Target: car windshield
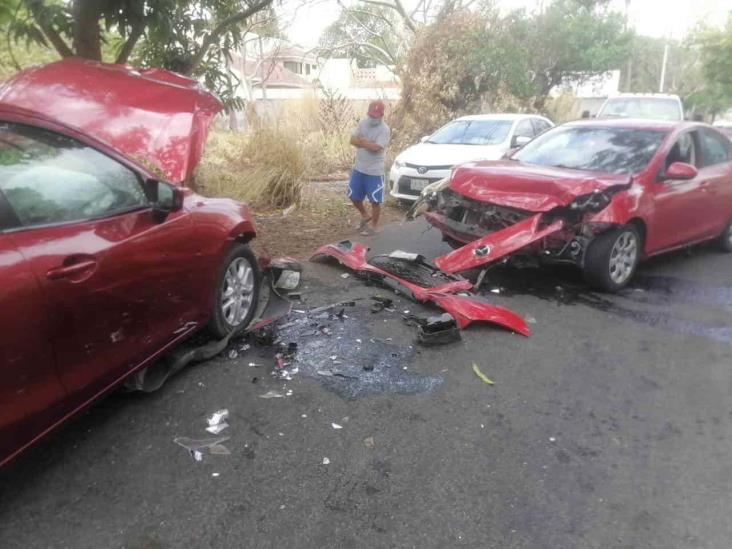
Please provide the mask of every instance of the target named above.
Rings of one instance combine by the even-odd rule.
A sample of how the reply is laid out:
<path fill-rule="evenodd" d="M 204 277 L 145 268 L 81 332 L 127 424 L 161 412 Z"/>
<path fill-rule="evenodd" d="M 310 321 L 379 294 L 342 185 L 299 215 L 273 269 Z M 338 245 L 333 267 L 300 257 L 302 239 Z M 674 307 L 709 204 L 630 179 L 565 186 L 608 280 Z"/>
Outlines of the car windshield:
<path fill-rule="evenodd" d="M 514 154 L 512 158 L 526 163 L 581 170 L 623 174 L 636 173 L 643 170 L 650 161 L 665 136 L 665 132 L 624 128 L 588 127 L 566 127 L 552 130 L 539 137 Z"/>
<path fill-rule="evenodd" d="M 510 130 L 512 122 L 508 120 L 458 120 L 449 123 L 441 128 L 429 137 L 427 143 L 440 144 L 481 145 L 493 145 L 501 143 L 506 139 Z"/>
<path fill-rule="evenodd" d="M 678 100 L 667 98 L 614 98 L 608 100 L 598 116 L 599 117 L 629 118 L 650 119 L 678 121 L 682 120 L 682 115 Z"/>

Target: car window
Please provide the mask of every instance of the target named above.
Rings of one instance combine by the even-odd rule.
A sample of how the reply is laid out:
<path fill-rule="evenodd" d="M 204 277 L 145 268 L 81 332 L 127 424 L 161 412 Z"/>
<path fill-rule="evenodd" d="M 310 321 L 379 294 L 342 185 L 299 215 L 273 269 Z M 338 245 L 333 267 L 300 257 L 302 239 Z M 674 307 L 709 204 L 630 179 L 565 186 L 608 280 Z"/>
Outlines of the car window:
<path fill-rule="evenodd" d="M 700 141 L 704 166 L 709 166 L 727 162 L 730 158 L 729 146 L 727 140 L 713 131 L 704 128 L 701 132 L 701 139 Z"/>
<path fill-rule="evenodd" d="M 492 145 L 502 143 L 506 138 L 509 132 L 511 125 L 511 121 L 501 120 L 456 120 L 442 127 L 429 137 L 427 143 L 440 144 L 485 145 Z"/>
<path fill-rule="evenodd" d="M 19 124 L 0 123 L 0 190 L 24 227 L 75 221 L 100 217 L 145 206 L 149 203 L 139 179 L 134 172 L 107 156 L 71 138 L 38 128 Z"/>
<path fill-rule="evenodd" d="M 695 140 L 693 136 L 693 132 L 688 132 L 680 136 L 673 145 L 666 158 L 665 167 L 667 168 L 675 162 L 681 162 L 697 166 L 699 155 L 697 154 Z"/>
<path fill-rule="evenodd" d="M 660 131 L 640 130 L 630 128 L 582 127 L 563 126 L 554 128 L 539 136 L 513 155 L 512 159 L 533 164 L 580 170 L 625 174 L 637 173 L 643 170 L 656 152 L 666 134 Z"/>
<path fill-rule="evenodd" d="M 525 119 L 518 123 L 516 130 L 514 135 L 517 136 L 533 138 L 536 133 L 530 119 Z"/>
<path fill-rule="evenodd" d="M 551 127 L 549 123 L 544 120 L 535 117 L 532 121 L 535 131 L 535 136 L 542 133 Z"/>

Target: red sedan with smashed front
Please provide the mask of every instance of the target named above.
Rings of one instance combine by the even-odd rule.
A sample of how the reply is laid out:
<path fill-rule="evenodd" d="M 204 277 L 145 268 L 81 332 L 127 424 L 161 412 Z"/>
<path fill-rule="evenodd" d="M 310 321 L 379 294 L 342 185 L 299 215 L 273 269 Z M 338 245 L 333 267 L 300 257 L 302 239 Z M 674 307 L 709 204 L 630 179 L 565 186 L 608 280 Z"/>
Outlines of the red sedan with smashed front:
<path fill-rule="evenodd" d="M 256 233 L 247 207 L 234 201 L 201 197 L 185 187 L 199 159 L 210 123 L 222 105 L 193 81 L 161 70 L 141 72 L 125 67 L 72 59 L 21 73 L 0 88 L 0 466 L 48 431 L 152 361 L 169 348 L 204 326 L 220 337 L 250 321 L 256 309 L 259 273 L 254 257 L 246 244 Z"/>
<path fill-rule="evenodd" d="M 431 190 L 426 197 L 430 210 L 426 214 L 428 221 L 441 230 L 445 238 L 458 249 L 434 261 L 445 272 L 456 272 L 506 261 L 561 262 L 579 265 L 591 285 L 611 292 L 628 284 L 640 259 L 707 240 L 716 240 L 724 251 L 732 251 L 732 142 L 714 128 L 705 124 L 615 120 L 573 122 L 548 131 L 504 161 L 466 164 L 455 169 L 446 188 Z"/>

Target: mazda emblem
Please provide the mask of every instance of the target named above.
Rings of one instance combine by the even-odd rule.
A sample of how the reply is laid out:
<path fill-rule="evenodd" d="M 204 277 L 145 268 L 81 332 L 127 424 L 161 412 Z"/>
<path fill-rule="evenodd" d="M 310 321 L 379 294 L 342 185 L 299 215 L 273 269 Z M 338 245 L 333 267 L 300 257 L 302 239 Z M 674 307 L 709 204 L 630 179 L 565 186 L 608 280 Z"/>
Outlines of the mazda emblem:
<path fill-rule="evenodd" d="M 484 257 L 490 254 L 491 250 L 491 247 L 487 245 L 484 245 L 479 247 L 474 250 L 474 255 L 477 257 Z"/>

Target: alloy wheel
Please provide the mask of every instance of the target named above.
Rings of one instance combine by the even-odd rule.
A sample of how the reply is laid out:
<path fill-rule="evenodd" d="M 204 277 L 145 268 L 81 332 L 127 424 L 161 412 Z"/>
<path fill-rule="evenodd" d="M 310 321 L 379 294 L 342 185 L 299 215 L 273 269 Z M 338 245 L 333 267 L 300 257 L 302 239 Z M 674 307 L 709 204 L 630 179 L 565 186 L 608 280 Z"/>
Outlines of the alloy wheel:
<path fill-rule="evenodd" d="M 609 261 L 609 273 L 612 280 L 617 284 L 624 284 L 632 274 L 638 255 L 638 244 L 637 239 L 634 233 L 630 231 L 624 231 L 619 235 L 612 248 Z"/>
<path fill-rule="evenodd" d="M 253 267 L 245 257 L 236 257 L 229 265 L 226 271 L 221 296 L 221 309 L 224 318 L 229 325 L 236 327 L 243 322 L 253 305 L 253 297 L 255 280 Z"/>

